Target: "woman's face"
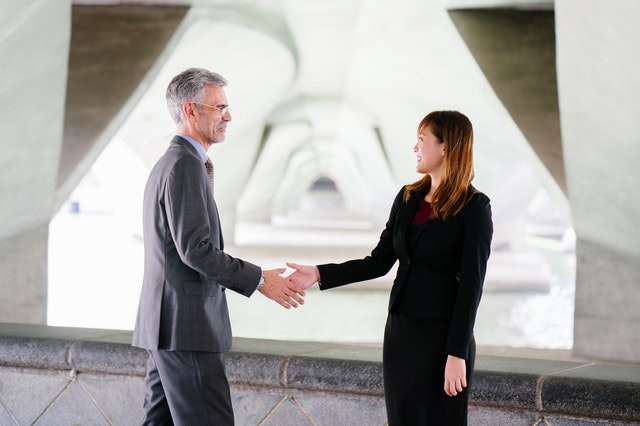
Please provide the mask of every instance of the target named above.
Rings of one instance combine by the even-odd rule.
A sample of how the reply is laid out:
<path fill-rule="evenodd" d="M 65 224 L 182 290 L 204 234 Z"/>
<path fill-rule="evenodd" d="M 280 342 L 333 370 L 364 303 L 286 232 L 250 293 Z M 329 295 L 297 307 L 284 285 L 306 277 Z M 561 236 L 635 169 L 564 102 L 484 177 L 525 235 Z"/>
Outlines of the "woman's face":
<path fill-rule="evenodd" d="M 444 159 L 444 144 L 441 143 L 431 131 L 428 125 L 419 132 L 417 142 L 413 149 L 413 150 L 417 157 L 416 172 L 423 174 L 429 174 L 440 173 Z"/>

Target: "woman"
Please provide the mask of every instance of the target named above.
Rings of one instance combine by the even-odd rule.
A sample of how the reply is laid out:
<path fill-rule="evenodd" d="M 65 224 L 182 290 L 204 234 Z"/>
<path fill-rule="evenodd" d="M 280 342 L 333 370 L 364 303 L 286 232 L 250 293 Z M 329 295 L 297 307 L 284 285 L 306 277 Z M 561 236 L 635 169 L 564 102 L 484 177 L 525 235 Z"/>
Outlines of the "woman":
<path fill-rule="evenodd" d="M 384 276 L 398 259 L 399 265 L 390 296 L 389 311 L 384 335 L 383 360 L 385 399 L 389 425 L 467 425 L 468 388 L 475 359 L 474 323 L 483 285 L 493 230 L 489 198 L 470 185 L 473 178 L 473 126 L 466 116 L 456 111 L 434 111 L 427 115 L 418 125 L 418 140 L 413 149 L 417 156 L 416 171 L 425 175 L 420 180 L 401 189 L 393 203 L 388 221 L 377 245 L 368 257 L 342 263 L 310 266 L 287 263 L 294 271 L 288 278 L 304 290 L 318 281 L 321 290 Z"/>

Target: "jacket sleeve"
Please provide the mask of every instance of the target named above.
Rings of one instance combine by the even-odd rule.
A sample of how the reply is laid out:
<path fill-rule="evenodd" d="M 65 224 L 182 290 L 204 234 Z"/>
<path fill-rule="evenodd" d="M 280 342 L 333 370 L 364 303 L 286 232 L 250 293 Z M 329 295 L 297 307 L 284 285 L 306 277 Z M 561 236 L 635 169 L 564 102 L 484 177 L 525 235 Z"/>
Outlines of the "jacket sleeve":
<path fill-rule="evenodd" d="M 357 259 L 351 260 L 338 264 L 332 263 L 328 264 L 318 265 L 318 269 L 320 274 L 320 289 L 325 290 L 356 282 L 378 278 L 388 273 L 395 262 L 397 258 L 393 243 L 393 235 L 399 208 L 404 204 L 402 199 L 404 192 L 404 187 L 396 197 L 392 206 L 388 220 L 376 246 L 372 251 L 370 255 L 362 259 Z"/>
<path fill-rule="evenodd" d="M 468 347 L 473 331 L 477 311 L 481 296 L 489 256 L 493 230 L 492 216 L 489 198 L 479 192 L 472 199 L 463 212 L 463 243 L 458 288 L 446 349 L 446 353 L 457 357 L 466 359 L 468 355 Z"/>
<path fill-rule="evenodd" d="M 218 223 L 211 223 L 211 206 L 208 201 L 210 189 L 203 166 L 195 159 L 185 155 L 177 161 L 167 178 L 163 200 L 170 232 L 179 256 L 184 264 L 201 274 L 223 286 L 242 294 L 248 296 L 255 290 L 260 278 L 260 268 L 248 262 L 230 256 L 217 247 L 217 242 L 211 240 L 218 233 Z M 217 211 L 213 217 L 218 220 Z"/>

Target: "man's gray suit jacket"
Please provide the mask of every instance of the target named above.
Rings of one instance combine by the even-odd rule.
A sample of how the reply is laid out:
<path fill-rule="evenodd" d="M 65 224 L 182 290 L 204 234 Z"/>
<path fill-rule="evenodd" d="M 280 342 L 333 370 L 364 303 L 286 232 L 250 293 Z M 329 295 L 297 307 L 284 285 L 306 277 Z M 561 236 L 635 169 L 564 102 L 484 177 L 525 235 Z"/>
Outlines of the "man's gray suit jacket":
<path fill-rule="evenodd" d="M 168 350 L 225 352 L 230 351 L 232 336 L 225 291 L 228 288 L 248 297 L 255 291 L 260 278 L 261 268 L 248 262 L 231 257 L 223 252 L 223 241 L 217 208 L 213 197 L 205 167 L 196 149 L 185 139 L 175 135 L 167 150 L 151 171 L 145 190 L 143 204 L 144 274 L 139 306 L 132 345 L 151 350 Z"/>

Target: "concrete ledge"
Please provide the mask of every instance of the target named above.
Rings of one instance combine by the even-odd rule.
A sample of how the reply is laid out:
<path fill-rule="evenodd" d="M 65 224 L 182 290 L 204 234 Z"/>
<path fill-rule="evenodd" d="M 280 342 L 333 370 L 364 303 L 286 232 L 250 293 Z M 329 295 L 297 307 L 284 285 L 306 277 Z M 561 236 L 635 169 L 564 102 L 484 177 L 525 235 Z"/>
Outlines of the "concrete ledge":
<path fill-rule="evenodd" d="M 635 364 L 618 364 L 575 359 L 561 353 L 556 359 L 519 358 L 487 355 L 478 356 L 474 381 L 472 388 L 472 401 L 479 405 L 508 407 L 518 410 L 534 410 L 542 415 L 551 413 L 586 418 L 640 422 L 640 367 Z M 548 357 L 554 351 L 544 351 Z"/>
<path fill-rule="evenodd" d="M 472 386 L 470 424 L 506 424 L 495 419 L 510 419 L 508 424 L 554 424 L 548 419 L 563 418 L 561 424 L 626 424 L 640 421 L 640 367 L 634 364 L 617 364 L 575 359 L 565 352 L 545 351 L 501 351 L 490 348 L 480 348 L 476 364 L 476 372 Z M 228 358 L 228 375 L 236 396 L 235 407 L 255 407 L 255 401 L 265 399 L 265 413 L 279 412 L 283 419 L 299 416 L 311 418 L 314 405 L 319 413 L 323 404 L 333 403 L 375 406 L 378 412 L 375 424 L 384 413 L 381 354 L 381 347 L 305 342 L 287 342 L 236 338 Z M 147 352 L 130 346 L 131 332 L 123 331 L 65 328 L 17 324 L 0 324 L 0 420 L 7 395 L 3 394 L 2 380 L 10 373 L 11 381 L 21 374 L 32 377 L 35 370 L 45 370 L 57 374 L 63 373 L 70 377 L 86 377 L 79 387 L 84 390 L 120 376 L 134 377 L 135 389 L 127 391 L 135 395 L 142 387 Z M 350 407 L 332 406 L 336 412 Z M 331 399 L 331 394 L 340 394 L 340 398 Z M 265 418 L 261 412 L 256 419 Z"/>

